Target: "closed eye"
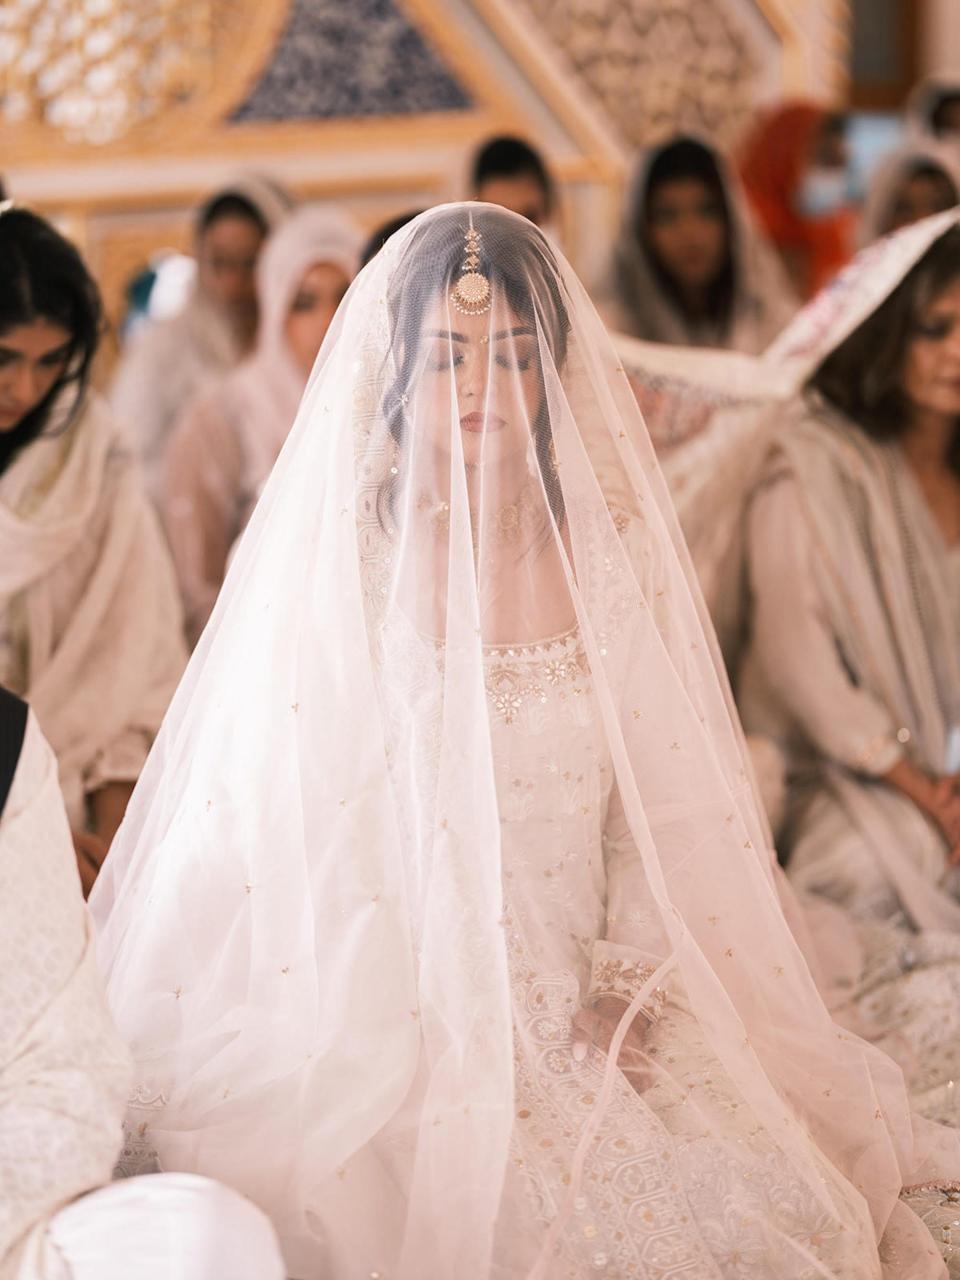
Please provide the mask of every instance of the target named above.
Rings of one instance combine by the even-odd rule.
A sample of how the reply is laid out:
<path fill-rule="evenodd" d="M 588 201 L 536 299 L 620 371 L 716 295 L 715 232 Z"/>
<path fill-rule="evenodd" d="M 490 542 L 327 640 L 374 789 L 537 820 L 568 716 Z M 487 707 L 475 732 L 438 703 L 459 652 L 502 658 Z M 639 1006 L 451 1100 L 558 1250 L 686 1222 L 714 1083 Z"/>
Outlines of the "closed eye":
<path fill-rule="evenodd" d="M 507 356 L 498 354 L 495 358 L 497 364 L 504 369 L 515 369 L 522 372 L 527 371 L 530 367 L 532 357 L 528 356 L 524 357 L 516 357 L 512 358 Z"/>
<path fill-rule="evenodd" d="M 942 316 L 918 321 L 916 327 L 916 331 L 918 335 L 929 340 L 940 341 L 946 338 L 953 329 L 954 321 L 951 317 Z"/>
<path fill-rule="evenodd" d="M 62 347 L 43 356 L 39 363 L 46 368 L 56 367 L 64 363 L 68 358 L 70 354 L 70 344 L 67 344 Z"/>

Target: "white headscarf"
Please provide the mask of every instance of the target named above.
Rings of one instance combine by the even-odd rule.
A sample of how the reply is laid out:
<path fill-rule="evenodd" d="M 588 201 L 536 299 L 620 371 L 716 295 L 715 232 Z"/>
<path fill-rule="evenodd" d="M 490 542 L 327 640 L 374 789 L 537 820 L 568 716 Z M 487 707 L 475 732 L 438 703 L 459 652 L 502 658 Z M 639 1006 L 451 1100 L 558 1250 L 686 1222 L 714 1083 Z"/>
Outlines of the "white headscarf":
<path fill-rule="evenodd" d="M 725 348 L 758 355 L 792 317 L 798 305 L 779 259 L 753 218 L 739 180 L 722 155 L 704 140 L 684 135 L 641 151 L 627 186 L 620 232 L 614 248 L 608 291 L 616 300 L 619 318 L 615 323 L 628 335 L 650 342 Z M 729 224 L 730 248 L 734 278 L 732 303 L 727 331 L 692 326 L 664 290 L 647 249 L 637 234 L 644 220 L 651 169 L 663 152 L 681 142 L 702 146 L 714 163 L 722 185 Z"/>
<path fill-rule="evenodd" d="M 960 149 L 942 144 L 930 137 L 921 137 L 897 149 L 879 165 L 871 177 L 861 218 L 858 235 L 859 245 L 865 246 L 887 232 L 893 203 L 901 186 L 918 166 L 933 167 L 940 171 L 953 186 L 955 197 L 952 203 L 960 203 Z"/>
<path fill-rule="evenodd" d="M 249 526 L 94 894 L 112 1006 L 138 1062 L 136 1125 L 167 1166 L 221 1174 L 271 1212 L 295 1276 L 384 1273 L 398 1280 L 502 1274 L 553 1276 L 561 1254 L 574 1275 L 608 1267 L 607 1242 L 636 1270 L 662 1246 L 701 1249 L 690 1221 L 678 1218 L 681 1158 L 709 1201 L 714 1169 L 742 1158 L 717 1115 L 687 1091 L 685 1053 L 651 1066 L 681 1120 L 688 1099 L 706 1144 L 688 1153 L 616 1064 L 630 1024 L 667 989 L 766 1148 L 821 1224 L 798 1245 L 785 1202 L 763 1220 L 778 1261 L 844 1280 L 880 1275 L 877 1241 L 887 1232 L 918 1278 L 943 1274 L 928 1234 L 897 1201 L 903 1181 L 935 1176 L 959 1154 L 949 1135 L 935 1164 L 917 1145 L 897 1069 L 832 1023 L 779 908 L 765 831 L 708 621 L 637 404 L 601 322 L 571 269 L 529 222 L 487 204 L 434 208 L 397 233 L 357 279 L 327 336 L 293 430 Z M 552 868 L 530 874 L 530 859 L 566 860 L 585 832 L 616 840 L 633 877 L 621 910 L 603 888 L 582 936 Z M 631 974 L 630 1003 L 609 1055 L 572 1056 L 569 1021 L 582 994 L 574 966 Z M 602 798 L 549 765 L 563 738 L 578 740 L 614 790 L 617 836 Z M 553 809 L 511 769 L 509 726 L 521 715 L 535 740 L 542 786 L 557 787 Z M 558 642 L 568 645 L 534 677 L 524 661 Z M 620 1156 L 621 1146 L 645 1124 L 644 1155 Z M 594 1216 L 624 1225 L 595 1242 Z M 703 1276 L 722 1246 L 703 1246 Z"/>
<path fill-rule="evenodd" d="M 341 211 L 318 206 L 304 206 L 289 216 L 270 237 L 258 261 L 257 282 L 260 316 L 255 351 L 223 384 L 224 413 L 240 432 L 248 466 L 250 493 L 256 495 L 277 457 L 296 414 L 307 379 L 291 355 L 284 333 L 285 322 L 303 276 L 314 265 L 325 262 L 340 269 L 349 285 L 358 269 L 363 234 L 353 220 Z"/>

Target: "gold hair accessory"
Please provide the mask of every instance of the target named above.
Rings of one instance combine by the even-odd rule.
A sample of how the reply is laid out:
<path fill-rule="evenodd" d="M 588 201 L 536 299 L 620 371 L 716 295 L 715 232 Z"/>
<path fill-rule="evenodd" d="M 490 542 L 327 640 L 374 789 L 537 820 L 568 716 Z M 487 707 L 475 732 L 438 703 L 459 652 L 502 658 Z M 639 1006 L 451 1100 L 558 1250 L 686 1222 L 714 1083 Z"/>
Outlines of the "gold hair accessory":
<path fill-rule="evenodd" d="M 471 214 L 470 225 L 465 234 L 465 253 L 461 277 L 450 293 L 450 300 L 454 308 L 463 314 L 474 316 L 487 312 L 492 307 L 492 292 L 489 280 L 486 275 L 479 271 L 480 259 L 479 255 L 481 234 L 474 229 Z"/>

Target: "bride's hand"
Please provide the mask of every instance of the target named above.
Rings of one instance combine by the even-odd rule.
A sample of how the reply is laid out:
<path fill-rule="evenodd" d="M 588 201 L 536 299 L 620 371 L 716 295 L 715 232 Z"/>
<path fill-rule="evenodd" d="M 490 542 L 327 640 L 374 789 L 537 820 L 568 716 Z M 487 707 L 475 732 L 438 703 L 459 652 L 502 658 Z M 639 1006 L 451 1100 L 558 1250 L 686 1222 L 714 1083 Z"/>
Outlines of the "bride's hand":
<path fill-rule="evenodd" d="M 609 995 L 596 1000 L 590 1007 L 582 1007 L 573 1018 L 573 1034 L 572 1051 L 575 1061 L 584 1061 L 591 1044 L 607 1054 L 614 1035 L 627 1007 L 623 1000 Z M 636 1051 L 642 1048 L 644 1028 L 648 1025 L 642 1014 L 637 1013 L 626 1035 L 621 1051 L 621 1061 L 631 1050 Z"/>

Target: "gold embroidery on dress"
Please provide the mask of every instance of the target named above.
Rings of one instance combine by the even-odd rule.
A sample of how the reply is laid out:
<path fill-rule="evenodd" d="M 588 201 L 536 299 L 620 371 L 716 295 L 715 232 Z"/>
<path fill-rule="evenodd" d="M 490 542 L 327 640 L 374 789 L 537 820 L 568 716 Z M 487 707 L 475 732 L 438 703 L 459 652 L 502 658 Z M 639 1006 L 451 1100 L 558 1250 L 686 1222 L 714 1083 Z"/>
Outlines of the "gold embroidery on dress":
<path fill-rule="evenodd" d="M 542 642 L 538 645 L 497 647 L 484 651 L 496 657 L 486 666 L 485 685 L 493 711 L 508 724 L 512 724 L 528 702 L 547 702 L 549 688 L 556 690 L 569 683 L 574 694 L 582 693 L 589 668 L 583 645 L 575 630 L 551 642 Z M 567 645 L 566 651 L 556 656 L 556 648 Z M 548 653 L 552 656 L 531 657 L 539 653 Z"/>

